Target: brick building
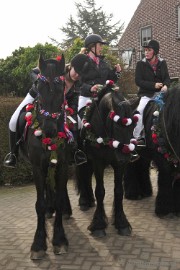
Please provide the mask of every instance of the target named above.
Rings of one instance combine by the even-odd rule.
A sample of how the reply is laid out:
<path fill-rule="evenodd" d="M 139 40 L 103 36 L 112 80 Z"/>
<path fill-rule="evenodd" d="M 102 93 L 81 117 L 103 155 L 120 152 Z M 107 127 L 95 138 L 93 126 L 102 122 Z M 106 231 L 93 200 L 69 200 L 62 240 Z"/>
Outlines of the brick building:
<path fill-rule="evenodd" d="M 180 0 L 141 0 L 132 18 L 124 32 L 119 42 L 118 47 L 122 58 L 126 66 L 131 69 L 134 69 L 137 61 L 143 57 L 143 51 L 141 46 L 150 39 L 154 39 L 160 42 L 160 56 L 166 60 L 167 62 L 169 73 L 172 80 L 180 80 Z"/>

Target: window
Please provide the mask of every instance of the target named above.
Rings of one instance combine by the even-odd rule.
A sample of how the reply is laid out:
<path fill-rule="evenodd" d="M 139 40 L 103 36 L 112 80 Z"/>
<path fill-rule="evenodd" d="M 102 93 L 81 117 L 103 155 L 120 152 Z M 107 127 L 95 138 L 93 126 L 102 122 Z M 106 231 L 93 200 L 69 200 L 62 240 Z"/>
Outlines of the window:
<path fill-rule="evenodd" d="M 146 26 L 148 27 L 141 28 L 141 43 L 140 45 L 142 46 L 147 44 L 149 40 L 150 41 L 152 38 L 152 30 L 151 26 Z M 143 58 L 144 56 L 144 50 L 142 50 L 140 54 L 140 57 Z"/>
<path fill-rule="evenodd" d="M 141 46 L 145 45 L 145 43 L 146 45 L 148 41 L 152 39 L 152 29 L 149 25 L 149 27 L 141 28 Z"/>
<path fill-rule="evenodd" d="M 180 6 L 178 6 L 178 36 L 180 39 Z"/>
<path fill-rule="evenodd" d="M 122 53 L 122 59 L 125 66 L 124 67 L 126 68 L 130 67 L 130 66 L 132 62 L 132 55 L 134 51 L 134 49 L 132 48 L 127 48 L 129 49 L 125 49 Z"/>

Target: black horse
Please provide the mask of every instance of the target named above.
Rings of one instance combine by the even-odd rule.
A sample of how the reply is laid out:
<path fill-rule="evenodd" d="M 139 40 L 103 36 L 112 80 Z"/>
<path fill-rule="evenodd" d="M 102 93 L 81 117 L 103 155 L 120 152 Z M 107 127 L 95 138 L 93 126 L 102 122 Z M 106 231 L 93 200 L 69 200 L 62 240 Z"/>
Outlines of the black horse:
<path fill-rule="evenodd" d="M 104 178 L 104 170 L 110 164 L 114 171 L 114 194 L 113 211 L 114 225 L 120 235 L 129 235 L 131 232 L 131 226 L 128 221 L 123 210 L 123 184 L 122 186 L 124 172 L 129 161 L 135 146 L 132 138 L 132 134 L 135 124 L 138 119 L 138 115 L 133 115 L 131 107 L 129 103 L 117 89 L 114 85 L 107 85 L 98 95 L 98 97 L 88 100 L 82 119 L 83 128 L 81 132 L 80 140 L 82 149 L 86 152 L 88 158 L 88 162 L 77 167 L 77 177 L 80 196 L 79 201 L 80 205 L 86 207 L 94 206 L 94 199 L 91 179 L 93 172 L 96 180 L 95 195 L 97 204 L 93 219 L 88 228 L 92 233 L 94 235 L 100 237 L 105 235 L 105 230 L 107 226 L 107 219 L 103 203 L 105 195 Z M 87 195 L 89 204 L 87 206 Z"/>
<path fill-rule="evenodd" d="M 64 73 L 65 63 L 64 56 L 53 59 L 44 60 L 42 56 L 39 57 L 39 66 L 40 72 L 36 88 L 38 95 L 34 105 L 30 104 L 26 107 L 27 112 L 21 114 L 19 124 L 20 128 L 25 117 L 26 121 L 26 125 L 24 135 L 24 140 L 20 144 L 20 149 L 23 155 L 27 156 L 32 165 L 33 175 L 37 193 L 36 209 L 37 217 L 37 227 L 31 249 L 31 259 L 41 259 L 45 254 L 47 248 L 46 237 L 47 239 L 45 220 L 45 216 L 47 209 L 47 194 L 46 189 L 48 180 L 55 191 L 55 217 L 52 242 L 55 254 L 60 254 L 67 251 L 68 243 L 63 226 L 62 218 L 63 206 L 65 197 L 68 197 L 67 190 L 68 172 L 68 168 L 71 152 L 71 146 L 69 142 L 70 130 L 68 130 L 66 115 L 67 117 L 64 94 L 64 79 L 60 76 Z"/>
<path fill-rule="evenodd" d="M 129 164 L 124 179 L 125 197 L 128 199 L 141 199 L 152 195 L 152 188 L 150 176 L 150 164 L 152 160 L 154 162 L 158 172 L 158 189 L 155 206 L 155 212 L 157 216 L 162 217 L 173 213 L 179 215 L 180 213 L 180 139 L 179 141 L 180 133 L 180 85 L 177 85 L 170 88 L 166 93 L 162 93 L 156 96 L 154 100 L 149 102 L 146 107 L 144 113 L 144 121 L 146 144 L 146 148 L 139 150 L 140 159 L 133 163 Z"/>

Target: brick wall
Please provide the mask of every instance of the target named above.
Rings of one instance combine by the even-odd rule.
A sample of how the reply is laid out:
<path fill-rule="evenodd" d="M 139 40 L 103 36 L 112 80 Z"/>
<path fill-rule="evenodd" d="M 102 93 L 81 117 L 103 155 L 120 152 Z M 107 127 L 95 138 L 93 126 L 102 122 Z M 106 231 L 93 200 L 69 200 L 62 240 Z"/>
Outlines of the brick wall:
<path fill-rule="evenodd" d="M 178 23 L 178 19 L 177 6 L 180 5 L 180 0 L 141 0 L 141 1 L 120 40 L 118 46 L 120 51 L 124 50 L 131 47 L 135 49 L 135 52 L 133 58 L 133 66 L 134 68 L 136 63 L 140 58 L 141 47 L 140 42 L 140 30 L 142 27 L 151 26 L 152 28 L 152 38 L 160 42 L 160 56 L 166 60 L 167 62 L 170 77 L 179 77 L 180 81 L 180 37 L 179 40 L 177 35 Z"/>

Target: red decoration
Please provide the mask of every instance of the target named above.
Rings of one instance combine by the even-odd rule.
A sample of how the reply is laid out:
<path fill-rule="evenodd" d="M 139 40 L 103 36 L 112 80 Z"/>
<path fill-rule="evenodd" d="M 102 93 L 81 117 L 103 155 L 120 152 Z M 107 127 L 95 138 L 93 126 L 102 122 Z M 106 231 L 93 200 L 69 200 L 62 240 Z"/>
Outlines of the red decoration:
<path fill-rule="evenodd" d="M 115 117 L 116 113 L 113 111 L 109 113 L 111 114 L 109 115 L 110 119 L 113 119 Z"/>
<path fill-rule="evenodd" d="M 49 147 L 51 147 L 51 151 L 56 151 L 57 149 L 57 145 L 55 144 L 53 144 Z"/>
<path fill-rule="evenodd" d="M 49 145 L 51 142 L 51 138 L 44 138 L 43 140 L 42 138 L 42 143 L 46 145 Z"/>
<path fill-rule="evenodd" d="M 125 125 L 128 123 L 128 119 L 127 118 L 123 118 L 122 120 L 122 124 Z"/>
<path fill-rule="evenodd" d="M 65 133 L 63 132 L 58 132 L 58 138 L 65 138 L 66 140 L 67 137 Z"/>
<path fill-rule="evenodd" d="M 128 145 L 124 145 L 122 149 L 122 152 L 126 154 L 130 153 L 130 149 L 129 149 Z"/>
<path fill-rule="evenodd" d="M 58 61 L 59 61 L 63 58 L 61 56 L 57 56 L 56 59 Z"/>
<path fill-rule="evenodd" d="M 26 107 L 26 111 L 33 111 L 34 109 L 34 105 L 32 104 L 28 104 Z"/>

